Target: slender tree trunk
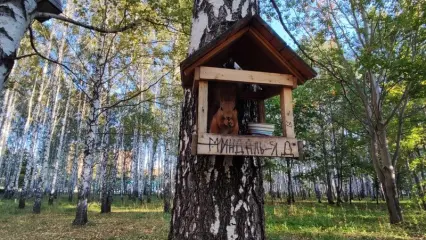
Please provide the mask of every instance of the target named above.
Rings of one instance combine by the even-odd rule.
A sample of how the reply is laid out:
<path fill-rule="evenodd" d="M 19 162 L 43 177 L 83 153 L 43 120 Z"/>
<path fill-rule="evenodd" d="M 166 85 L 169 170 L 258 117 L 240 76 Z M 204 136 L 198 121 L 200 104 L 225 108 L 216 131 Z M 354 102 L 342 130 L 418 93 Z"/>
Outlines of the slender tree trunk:
<path fill-rule="evenodd" d="M 88 201 L 91 190 L 93 159 L 94 152 L 96 147 L 96 136 L 98 128 L 98 117 L 100 109 L 100 97 L 101 85 L 102 83 L 100 78 L 98 78 L 99 74 L 96 74 L 97 81 L 95 81 L 93 87 L 90 102 L 89 101 L 90 108 L 90 112 L 87 121 L 87 132 L 85 138 L 85 146 L 84 151 L 83 166 L 81 174 L 78 192 L 78 201 L 77 205 L 76 216 L 73 222 L 73 225 L 85 225 L 88 221 L 87 211 L 88 209 Z"/>
<path fill-rule="evenodd" d="M 170 213 L 171 201 L 170 203 L 171 197 L 171 178 L 170 173 L 171 169 L 170 168 L 172 155 L 170 153 L 169 148 L 169 144 L 166 139 L 164 147 L 165 156 L 164 161 L 164 182 L 163 199 L 164 207 L 163 209 L 165 213 Z"/>
<path fill-rule="evenodd" d="M 264 194 L 263 187 L 262 162 L 259 158 L 247 157 L 240 157 L 227 158 L 216 156 L 195 156 L 191 155 L 192 134 L 195 127 L 197 92 L 185 88 L 179 138 L 179 154 L 177 164 L 177 171 L 175 180 L 176 186 L 169 239 L 265 239 L 264 223 Z M 254 14 L 257 10 L 257 0 L 211 1 L 203 0 L 194 2 L 192 35 L 191 36 L 190 53 L 205 45 L 225 30 L 235 21 L 249 14 Z M 255 120 L 256 104 L 250 101 L 242 101 L 237 104 L 239 116 L 244 119 L 243 123 Z M 244 134 L 246 130 L 246 125 L 242 124 L 239 130 Z"/>
<path fill-rule="evenodd" d="M 51 120 L 47 124 L 47 128 L 43 138 L 44 138 L 43 142 L 46 144 L 44 148 L 43 165 L 39 164 L 36 173 L 36 186 L 34 204 L 33 208 L 33 212 L 37 214 L 41 212 L 41 203 L 42 199 L 43 191 L 48 186 L 49 166 L 50 156 L 52 143 L 56 128 L 57 123 L 57 119 L 58 105 L 60 93 L 61 83 L 56 84 L 53 85 L 56 86 L 56 92 L 53 107 L 51 111 L 51 116 L 50 114 Z M 54 79 L 59 79 L 56 73 Z"/>
<path fill-rule="evenodd" d="M 314 184 L 315 194 L 319 204 L 320 202 L 321 204 L 321 196 L 322 198 L 321 190 L 318 184 L 318 178 L 317 176 L 314 182 Z"/>
<path fill-rule="evenodd" d="M 290 205 L 294 203 L 295 202 L 294 197 L 293 187 L 293 183 L 291 171 L 292 166 L 290 158 L 286 158 L 287 168 L 288 187 L 288 192 L 287 203 Z"/>
<path fill-rule="evenodd" d="M 126 172 L 126 156 L 124 153 L 124 137 L 122 132 L 122 139 L 120 149 L 119 157 L 123 158 L 122 159 L 121 164 L 121 171 L 120 178 L 121 176 L 120 183 L 120 194 L 121 202 L 124 203 L 125 186 L 126 176 L 125 178 Z"/>
<path fill-rule="evenodd" d="M 330 172 L 327 168 L 326 178 L 327 186 L 327 200 L 329 204 L 335 204 L 333 194 L 332 177 Z"/>
<path fill-rule="evenodd" d="M 73 198 L 74 190 L 77 183 L 78 175 L 78 165 L 80 153 L 80 148 L 79 148 L 81 140 L 81 134 L 83 126 L 82 121 L 83 118 L 85 114 L 86 106 L 86 99 L 83 94 L 82 92 L 80 95 L 80 99 L 78 107 L 77 118 L 76 116 L 77 122 L 77 133 L 74 140 L 74 154 L 72 163 L 69 183 L 68 194 L 68 198 L 69 202 L 72 202 Z"/>
<path fill-rule="evenodd" d="M 110 207 L 108 203 L 109 198 L 108 194 L 109 188 L 108 184 L 110 183 L 108 180 L 108 169 L 110 141 L 110 136 L 109 134 L 112 122 L 112 119 L 108 108 L 105 112 L 106 126 L 105 124 L 104 132 L 108 134 L 104 134 L 105 138 L 101 148 L 102 154 L 100 165 L 101 173 L 100 171 L 101 193 L 101 198 L 100 196 L 101 204 L 101 213 L 106 213 L 110 212 Z M 107 91 L 106 101 L 106 105 L 110 104 L 109 103 L 109 94 Z M 110 88 L 110 84 L 108 84 L 108 91 Z"/>
<path fill-rule="evenodd" d="M 101 109 L 101 101 L 100 97 L 101 95 L 104 65 L 106 61 L 103 62 L 102 43 L 105 39 L 101 33 L 97 47 L 98 47 L 96 55 L 96 62 L 93 67 L 94 75 L 89 79 L 91 92 L 89 100 L 89 115 L 87 121 L 87 130 L 85 136 L 83 164 L 78 191 L 78 200 L 76 212 L 76 216 L 73 222 L 73 225 L 84 225 L 88 222 L 88 218 L 87 214 L 88 210 L 88 202 L 91 191 L 92 178 L 93 170 L 92 172 L 94 156 L 97 144 L 98 122 Z"/>
<path fill-rule="evenodd" d="M 149 203 L 151 202 L 153 183 L 153 175 L 155 160 L 156 153 L 157 151 L 158 141 L 157 139 L 153 139 L 152 148 L 152 155 L 149 162 L 148 168 L 148 172 L 147 191 L 147 202 Z"/>
<path fill-rule="evenodd" d="M 110 175 L 108 176 L 107 181 L 108 181 L 107 188 L 107 197 L 105 202 L 105 206 L 100 207 L 107 213 L 111 212 L 111 207 L 113 199 L 114 190 L 115 184 L 116 182 L 119 157 L 120 147 L 123 143 L 123 130 L 120 126 L 119 135 L 119 139 L 116 140 L 116 143 L 114 149 L 113 164 Z"/>
<path fill-rule="evenodd" d="M 100 163 L 101 167 L 100 178 L 101 194 L 100 198 L 101 204 L 101 213 L 108 213 L 108 180 L 107 182 L 108 175 L 107 171 L 108 172 L 109 150 L 109 143 L 110 139 L 109 134 L 106 134 L 104 139 L 105 143 L 103 148 L 101 148 L 102 153 L 102 158 Z M 104 129 L 109 132 L 109 127 L 109 126 Z"/>
<path fill-rule="evenodd" d="M 48 204 L 53 206 L 53 202 L 56 194 L 57 183 L 58 177 L 58 173 L 61 161 L 63 160 L 64 145 L 65 131 L 67 123 L 68 113 L 70 103 L 71 95 L 71 86 L 69 86 L 67 102 L 66 101 L 65 112 L 62 121 L 61 132 L 60 136 L 59 143 L 55 160 L 54 169 L 51 188 L 49 196 Z"/>
<path fill-rule="evenodd" d="M 387 143 L 385 129 L 379 128 L 379 132 L 371 131 L 375 134 L 371 135 L 370 133 L 371 141 L 372 157 L 375 169 L 378 174 L 378 178 L 382 184 L 385 198 L 389 214 L 390 220 L 392 224 L 398 223 L 403 221 L 403 219 L 398 197 L 396 185 L 395 172 L 393 165 L 392 167 L 391 159 Z"/>
<path fill-rule="evenodd" d="M 28 109 L 26 122 L 24 126 L 24 130 L 22 136 L 20 140 L 20 146 L 22 146 L 21 150 L 18 155 L 19 160 L 19 166 L 15 174 L 14 192 L 18 192 L 19 177 L 21 172 L 24 159 L 24 155 L 27 151 L 26 144 L 27 146 L 28 136 L 32 120 L 32 114 L 34 99 L 36 94 L 36 90 L 37 80 L 35 80 L 34 83 L 33 88 L 30 99 L 28 103 Z M 27 158 L 26 164 L 31 166 L 30 162 L 30 158 Z"/>
<path fill-rule="evenodd" d="M 138 135 L 139 137 L 137 147 L 137 153 L 138 151 L 137 158 L 137 178 L 138 198 L 141 204 L 143 201 L 143 195 L 145 186 L 144 175 L 145 155 L 145 145 L 143 141 L 143 137 L 139 134 Z"/>
<path fill-rule="evenodd" d="M 138 195 L 138 165 L 137 156 L 138 150 L 137 152 L 138 146 L 138 132 L 135 128 L 134 130 L 133 136 L 132 153 L 131 173 L 132 183 L 132 190 L 131 196 L 133 200 L 137 200 L 136 199 Z"/>
<path fill-rule="evenodd" d="M 31 182 L 33 182 L 34 169 L 37 159 L 38 154 L 37 145 L 37 141 L 41 130 L 39 129 L 40 125 L 40 121 L 42 118 L 41 109 L 42 111 L 42 99 L 46 90 L 47 90 L 49 86 L 50 78 L 46 77 L 48 69 L 48 63 L 49 62 L 45 61 L 43 67 L 41 79 L 41 84 L 39 90 L 37 101 L 35 107 L 34 113 L 34 117 L 35 121 L 33 123 L 32 129 L 30 133 L 32 137 L 30 141 L 30 155 L 27 161 L 24 179 L 24 185 L 20 195 L 19 206 L 21 209 L 25 208 L 25 202 L 29 189 L 32 185 Z M 49 43 L 45 55 L 47 55 L 50 53 L 53 40 L 54 32 L 53 30 L 50 36 Z M 48 99 L 48 105 L 50 97 L 48 97 Z M 49 90 L 48 95 L 51 94 Z"/>
<path fill-rule="evenodd" d="M 7 141 L 8 141 L 11 128 L 15 114 L 15 106 L 17 98 L 16 96 L 17 92 L 13 90 L 16 86 L 16 84 L 14 84 L 14 86 L 9 95 L 6 112 L 1 131 L 0 140 L 0 177 L 5 173 L 6 175 L 6 168 L 2 169 L 4 162 L 7 145 Z"/>

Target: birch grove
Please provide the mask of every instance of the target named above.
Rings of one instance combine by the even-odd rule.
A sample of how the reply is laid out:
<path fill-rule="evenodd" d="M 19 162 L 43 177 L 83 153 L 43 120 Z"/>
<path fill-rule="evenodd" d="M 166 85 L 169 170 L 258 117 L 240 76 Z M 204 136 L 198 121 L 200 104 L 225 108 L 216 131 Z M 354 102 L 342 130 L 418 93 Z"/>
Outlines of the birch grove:
<path fill-rule="evenodd" d="M 360 2 L 346 1 L 302 1 L 300 5 L 290 1 L 231 0 L 131 1 L 93 0 L 62 1 L 63 15 L 39 11 L 36 0 L 6 1 L 0 1 L 0 196 L 22 209 L 28 208 L 29 201 L 35 214 L 60 206 L 64 200 L 73 207 L 73 225 L 83 226 L 90 222 L 94 210 L 104 214 L 114 214 L 117 206 L 131 206 L 142 209 L 147 206 L 155 206 L 170 217 L 169 239 L 266 239 L 265 205 L 271 202 L 292 205 L 305 201 L 344 208 L 356 202 L 368 201 L 385 206 L 383 213 L 392 224 L 404 221 L 404 208 L 399 199 L 408 200 L 412 208 L 426 211 L 426 103 L 424 62 L 426 46 L 422 7 L 405 3 L 388 3 L 399 12 L 395 15 L 379 3 L 377 9 Z M 299 158 L 229 157 L 194 155 L 198 92 L 193 88 L 183 87 L 179 64 L 187 57 L 210 44 L 240 21 L 258 13 L 301 57 L 318 71 L 318 77 L 294 90 L 294 120 L 297 139 L 303 143 L 303 155 Z M 265 100 L 266 122 L 276 125 L 274 135 L 283 136 L 279 96 Z M 241 135 L 248 135 L 247 122 L 257 122 L 257 101 L 239 100 Z"/>

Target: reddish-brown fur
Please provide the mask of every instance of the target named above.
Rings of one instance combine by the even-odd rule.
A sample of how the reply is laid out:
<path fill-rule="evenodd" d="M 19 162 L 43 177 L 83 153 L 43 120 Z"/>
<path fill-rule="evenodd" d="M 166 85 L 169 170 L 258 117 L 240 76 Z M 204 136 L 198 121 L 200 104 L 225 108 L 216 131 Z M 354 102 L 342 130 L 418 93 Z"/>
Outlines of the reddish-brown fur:
<path fill-rule="evenodd" d="M 235 99 L 224 100 L 220 100 L 220 107 L 215 114 L 212 119 L 210 126 L 210 133 L 212 133 L 238 135 L 239 128 L 238 121 L 238 114 L 235 108 Z"/>

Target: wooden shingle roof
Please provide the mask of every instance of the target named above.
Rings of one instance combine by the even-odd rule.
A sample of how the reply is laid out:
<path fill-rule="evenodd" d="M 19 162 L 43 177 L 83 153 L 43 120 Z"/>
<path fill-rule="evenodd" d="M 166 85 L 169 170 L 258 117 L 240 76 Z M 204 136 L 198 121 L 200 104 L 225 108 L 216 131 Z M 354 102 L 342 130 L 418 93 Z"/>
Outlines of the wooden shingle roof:
<path fill-rule="evenodd" d="M 221 67 L 230 58 L 234 59 L 241 68 L 245 70 L 291 74 L 297 78 L 298 84 L 302 84 L 306 81 L 315 77 L 317 73 L 300 57 L 296 54 L 276 32 L 275 32 L 259 15 L 245 17 L 233 25 L 233 26 L 210 43 L 194 52 L 180 64 L 182 84 L 185 88 L 192 86 L 194 69 L 200 66 Z"/>

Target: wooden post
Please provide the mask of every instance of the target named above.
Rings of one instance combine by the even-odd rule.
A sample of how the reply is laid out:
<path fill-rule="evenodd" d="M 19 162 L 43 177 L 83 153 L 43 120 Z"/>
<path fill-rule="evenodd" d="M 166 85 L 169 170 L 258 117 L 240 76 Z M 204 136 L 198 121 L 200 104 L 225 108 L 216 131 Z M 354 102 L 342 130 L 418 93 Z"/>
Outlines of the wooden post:
<path fill-rule="evenodd" d="M 207 133 L 207 124 L 208 104 L 208 82 L 206 81 L 199 81 L 198 103 L 198 108 L 197 127 L 197 131 L 199 137 L 203 133 Z"/>
<path fill-rule="evenodd" d="M 259 123 L 266 123 L 265 107 L 264 100 L 259 100 L 258 103 L 258 119 Z"/>
<path fill-rule="evenodd" d="M 292 89 L 290 88 L 283 87 L 280 94 L 280 104 L 282 121 L 283 135 L 284 137 L 291 138 L 295 138 L 294 125 L 293 111 L 292 100 Z"/>

